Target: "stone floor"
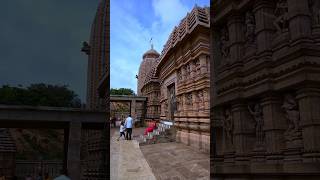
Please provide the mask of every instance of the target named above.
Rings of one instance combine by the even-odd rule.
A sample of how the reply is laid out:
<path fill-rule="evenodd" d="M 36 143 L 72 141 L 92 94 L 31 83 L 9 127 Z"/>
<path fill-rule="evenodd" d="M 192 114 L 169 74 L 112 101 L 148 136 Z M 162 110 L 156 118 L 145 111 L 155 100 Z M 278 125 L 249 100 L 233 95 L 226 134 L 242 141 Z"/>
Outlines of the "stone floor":
<path fill-rule="evenodd" d="M 189 180 L 209 180 L 209 170 L 210 168 L 209 155 L 198 151 L 189 146 L 182 144 L 173 142 L 167 143 L 162 143 L 139 146 L 137 140 L 144 131 L 144 128 L 137 128 L 133 129 L 133 141 L 127 141 L 123 140 L 117 141 L 116 139 L 119 135 L 118 127 L 117 129 L 112 128 L 111 131 L 112 136 L 110 142 L 111 151 L 110 158 L 111 168 L 110 170 L 111 180 L 122 180 L 126 179 L 141 180 Z"/>
<path fill-rule="evenodd" d="M 143 146 L 140 147 L 144 156 L 151 167 L 153 172 L 158 180 L 209 180 L 210 172 L 210 166 L 209 155 L 198 151 L 188 146 L 179 143 L 171 142 L 169 143 L 162 143 Z"/>
<path fill-rule="evenodd" d="M 111 128 L 110 151 L 110 174 L 111 180 L 156 180 L 155 176 L 154 176 L 150 167 L 144 157 L 140 149 L 139 144 L 136 140 L 127 141 L 122 139 L 120 141 L 116 141 L 119 135 L 118 127 L 117 129 Z M 133 136 L 135 137 L 143 131 L 143 129 L 136 128 L 138 129 L 133 129 Z"/>

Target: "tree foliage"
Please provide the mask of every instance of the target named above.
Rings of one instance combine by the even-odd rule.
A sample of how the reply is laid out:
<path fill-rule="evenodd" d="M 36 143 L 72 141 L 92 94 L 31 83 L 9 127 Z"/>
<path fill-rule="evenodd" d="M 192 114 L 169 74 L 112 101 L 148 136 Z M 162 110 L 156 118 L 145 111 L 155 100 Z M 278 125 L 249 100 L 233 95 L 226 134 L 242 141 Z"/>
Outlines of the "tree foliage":
<path fill-rule="evenodd" d="M 0 89 L 0 104 L 13 105 L 22 105 L 41 106 L 64 107 L 81 107 L 81 101 L 78 96 L 75 92 L 71 90 L 65 85 L 50 85 L 42 83 L 32 84 L 24 89 L 22 86 L 17 87 L 13 87 L 8 85 L 3 85 Z"/>
<path fill-rule="evenodd" d="M 128 88 L 121 88 L 117 89 L 115 88 L 111 88 L 110 91 L 110 95 L 135 95 L 134 91 L 132 89 Z"/>

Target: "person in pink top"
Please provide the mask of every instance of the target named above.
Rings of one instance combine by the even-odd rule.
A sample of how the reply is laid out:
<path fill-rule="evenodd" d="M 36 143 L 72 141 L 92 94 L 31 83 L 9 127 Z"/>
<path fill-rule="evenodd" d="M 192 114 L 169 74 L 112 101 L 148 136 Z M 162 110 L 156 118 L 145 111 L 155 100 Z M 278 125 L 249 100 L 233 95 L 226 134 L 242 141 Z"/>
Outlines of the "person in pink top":
<path fill-rule="evenodd" d="M 154 124 L 148 125 L 150 126 L 146 128 L 144 134 L 145 136 L 146 134 L 147 136 L 148 132 L 153 132 L 154 129 L 156 129 L 156 123 L 152 123 Z"/>

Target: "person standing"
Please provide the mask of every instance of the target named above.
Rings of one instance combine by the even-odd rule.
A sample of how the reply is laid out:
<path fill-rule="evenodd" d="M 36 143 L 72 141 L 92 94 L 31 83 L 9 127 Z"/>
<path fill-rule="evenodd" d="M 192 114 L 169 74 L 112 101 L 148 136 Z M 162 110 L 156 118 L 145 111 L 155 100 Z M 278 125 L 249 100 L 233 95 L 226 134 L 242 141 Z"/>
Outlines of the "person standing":
<path fill-rule="evenodd" d="M 126 133 L 126 140 L 131 140 L 132 130 L 133 122 L 133 120 L 130 114 L 126 119 L 125 123 Z"/>
<path fill-rule="evenodd" d="M 125 129 L 124 124 L 125 123 L 121 122 L 120 129 L 120 135 L 117 140 L 119 141 L 119 140 L 122 136 L 122 134 L 125 138 L 125 132 L 124 134 Z"/>

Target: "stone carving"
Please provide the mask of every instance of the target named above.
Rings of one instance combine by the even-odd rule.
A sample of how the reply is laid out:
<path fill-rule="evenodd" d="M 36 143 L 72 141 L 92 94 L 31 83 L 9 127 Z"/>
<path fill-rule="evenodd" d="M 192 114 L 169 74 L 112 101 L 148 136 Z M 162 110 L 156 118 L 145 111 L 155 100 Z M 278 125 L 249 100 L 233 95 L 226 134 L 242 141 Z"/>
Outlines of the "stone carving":
<path fill-rule="evenodd" d="M 284 30 L 288 28 L 288 7 L 287 0 L 281 0 L 277 2 L 276 8 L 274 12 L 276 18 L 273 23 L 274 24 L 276 28 L 278 33 L 280 33 L 284 31 Z"/>
<path fill-rule="evenodd" d="M 177 74 L 178 76 L 178 80 L 182 80 L 182 77 L 181 70 L 178 70 Z"/>
<path fill-rule="evenodd" d="M 196 69 L 196 73 L 198 74 L 202 73 L 201 72 L 200 60 L 198 58 L 195 62 Z"/>
<path fill-rule="evenodd" d="M 199 102 L 203 102 L 203 91 L 201 90 L 198 92 Z"/>
<path fill-rule="evenodd" d="M 190 64 L 188 63 L 186 66 L 186 70 L 188 77 L 191 73 Z"/>
<path fill-rule="evenodd" d="M 256 139 L 256 148 L 262 147 L 264 144 L 264 136 L 263 127 L 264 123 L 262 109 L 260 105 L 261 104 L 257 104 L 259 103 L 255 104 L 254 109 L 251 109 L 249 105 L 248 108 L 248 109 L 250 113 L 253 117 L 255 121 Z"/>
<path fill-rule="evenodd" d="M 288 121 L 289 125 L 287 130 L 285 133 L 286 136 L 290 138 L 296 136 L 300 134 L 299 129 L 300 131 L 300 124 L 299 126 L 300 118 L 300 114 L 299 112 L 297 103 L 295 99 L 292 94 L 286 94 L 284 98 L 284 102 L 282 106 L 282 108 L 285 112 L 285 116 Z"/>
<path fill-rule="evenodd" d="M 225 112 L 223 120 L 223 128 L 227 138 L 228 139 L 230 140 L 231 144 L 233 144 L 233 128 L 234 128 L 232 115 L 229 109 L 226 109 Z"/>
<path fill-rule="evenodd" d="M 85 40 L 82 44 L 82 47 L 81 51 L 86 53 L 88 56 L 90 53 L 90 46 Z"/>
<path fill-rule="evenodd" d="M 246 34 L 245 32 L 246 38 L 246 43 L 251 44 L 253 44 L 255 41 L 255 18 L 252 12 L 251 11 L 247 11 L 246 14 L 246 21 L 245 19 L 246 25 Z"/>
<path fill-rule="evenodd" d="M 309 0 L 309 3 L 311 11 L 311 15 L 312 21 L 314 25 L 320 25 L 320 1 L 318 0 Z"/>
<path fill-rule="evenodd" d="M 180 109 L 180 96 L 177 96 L 176 99 L 176 110 L 179 111 Z"/>
<path fill-rule="evenodd" d="M 188 93 L 186 96 L 186 104 L 188 105 L 192 105 L 192 93 Z"/>
<path fill-rule="evenodd" d="M 164 107 L 165 114 L 169 113 L 168 112 L 168 102 L 169 101 L 165 100 Z"/>
<path fill-rule="evenodd" d="M 220 48 L 222 55 L 223 58 L 227 58 L 229 54 L 229 34 L 226 27 L 221 30 L 220 39 Z"/>

